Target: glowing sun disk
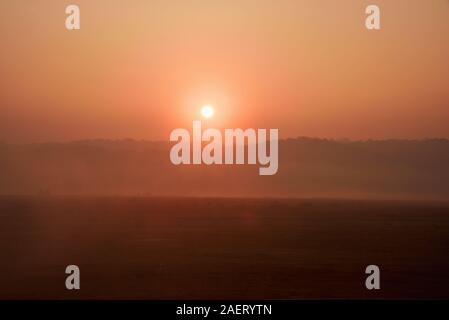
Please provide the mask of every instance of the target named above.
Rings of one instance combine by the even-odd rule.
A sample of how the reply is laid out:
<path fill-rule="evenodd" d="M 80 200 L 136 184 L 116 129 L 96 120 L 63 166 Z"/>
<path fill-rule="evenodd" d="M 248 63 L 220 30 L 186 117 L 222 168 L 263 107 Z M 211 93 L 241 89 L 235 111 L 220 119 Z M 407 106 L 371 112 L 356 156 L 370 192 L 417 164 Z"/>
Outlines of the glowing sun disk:
<path fill-rule="evenodd" d="M 214 114 L 214 109 L 213 107 L 209 105 L 206 105 L 201 108 L 201 115 L 205 118 L 211 118 Z"/>

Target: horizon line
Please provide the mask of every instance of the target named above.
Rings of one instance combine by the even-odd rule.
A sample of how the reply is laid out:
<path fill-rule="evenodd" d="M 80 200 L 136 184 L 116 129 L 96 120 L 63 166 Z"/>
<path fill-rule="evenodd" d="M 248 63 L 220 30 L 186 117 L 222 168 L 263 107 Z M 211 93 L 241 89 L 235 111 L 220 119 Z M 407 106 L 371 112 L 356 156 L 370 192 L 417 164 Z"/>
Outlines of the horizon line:
<path fill-rule="evenodd" d="M 449 142 L 449 138 L 445 137 L 434 137 L 412 138 L 367 138 L 363 139 L 341 138 L 328 138 L 308 136 L 299 136 L 295 137 L 278 138 L 278 141 L 301 140 L 310 140 L 343 143 L 353 143 L 384 142 L 419 142 L 440 141 Z M 56 140 L 27 142 L 9 142 L 0 140 L 0 145 L 13 145 L 17 146 L 32 145 L 57 144 L 71 144 L 78 143 L 101 142 L 113 142 L 117 143 L 122 142 L 154 143 L 171 143 L 169 139 L 165 140 L 157 139 L 152 140 L 143 138 L 134 138 L 124 137 L 122 138 L 97 138 L 77 139 L 54 141 Z"/>

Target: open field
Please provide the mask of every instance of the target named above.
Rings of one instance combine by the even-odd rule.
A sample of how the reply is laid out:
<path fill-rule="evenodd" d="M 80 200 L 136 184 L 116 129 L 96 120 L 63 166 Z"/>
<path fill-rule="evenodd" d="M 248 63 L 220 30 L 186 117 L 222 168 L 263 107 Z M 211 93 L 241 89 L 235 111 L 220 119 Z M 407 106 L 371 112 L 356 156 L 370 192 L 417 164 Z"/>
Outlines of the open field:
<path fill-rule="evenodd" d="M 449 203 L 428 202 L 250 199 L 108 197 L 0 197 L 0 298 L 20 299 L 24 298 L 173 299 L 188 299 L 209 298 L 213 299 L 276 298 L 449 298 Z M 381 291 L 369 291 L 365 289 L 365 267 L 371 263 L 381 267 Z M 81 291 L 69 291 L 65 289 L 65 267 L 71 263 L 81 268 Z"/>

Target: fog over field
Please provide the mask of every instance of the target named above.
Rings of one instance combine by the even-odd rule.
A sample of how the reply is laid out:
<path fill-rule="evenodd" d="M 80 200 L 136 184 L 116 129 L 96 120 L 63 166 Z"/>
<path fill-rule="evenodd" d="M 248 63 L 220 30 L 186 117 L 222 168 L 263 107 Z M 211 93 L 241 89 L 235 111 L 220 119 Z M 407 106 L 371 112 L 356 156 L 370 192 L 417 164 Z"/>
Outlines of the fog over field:
<path fill-rule="evenodd" d="M 16 145 L 0 144 L 0 194 L 8 195 L 21 194 L 76 194 L 99 195 L 187 196 L 272 197 L 309 197 L 380 198 L 446 199 L 449 195 L 449 140 L 443 139 L 413 140 L 351 141 L 298 138 L 279 141 L 279 172 L 273 176 L 259 176 L 258 171 L 259 165 L 173 165 L 169 158 L 170 143 L 166 142 L 157 142 L 130 140 L 94 140 L 65 143 L 49 143 Z"/>

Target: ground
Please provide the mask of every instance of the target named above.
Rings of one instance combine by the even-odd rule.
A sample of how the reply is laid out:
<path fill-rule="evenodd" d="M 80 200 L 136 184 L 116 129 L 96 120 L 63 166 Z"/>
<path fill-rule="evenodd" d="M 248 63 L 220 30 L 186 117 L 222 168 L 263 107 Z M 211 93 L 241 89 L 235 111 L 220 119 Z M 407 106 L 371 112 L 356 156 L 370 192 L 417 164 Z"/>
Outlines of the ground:
<path fill-rule="evenodd" d="M 449 203 L 427 202 L 324 200 L 176 198 L 110 197 L 41 197 L 0 197 L 0 298 L 17 299 L 29 298 L 164 299 L 280 299 L 311 298 L 449 298 Z M 81 291 L 68 291 L 65 287 L 65 267 L 71 264 L 79 265 L 81 272 Z M 368 291 L 365 287 L 365 267 L 371 264 L 379 265 L 381 272 L 381 290 Z"/>

